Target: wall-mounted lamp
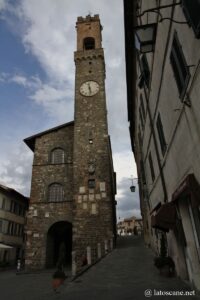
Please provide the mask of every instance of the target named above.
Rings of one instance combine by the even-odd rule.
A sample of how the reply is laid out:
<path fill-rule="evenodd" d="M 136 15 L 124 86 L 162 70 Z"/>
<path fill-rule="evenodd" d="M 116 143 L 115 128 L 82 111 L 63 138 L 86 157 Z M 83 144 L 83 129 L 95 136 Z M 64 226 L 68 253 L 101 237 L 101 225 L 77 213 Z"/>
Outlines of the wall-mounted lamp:
<path fill-rule="evenodd" d="M 134 28 L 135 32 L 135 45 L 138 50 L 142 53 L 153 52 L 154 50 L 156 38 L 157 24 L 155 23 L 151 23 L 153 24 L 148 24 L 140 26 L 138 26 Z"/>
<path fill-rule="evenodd" d="M 93 144 L 93 135 L 92 131 L 89 131 L 88 136 L 89 144 Z"/>
<path fill-rule="evenodd" d="M 132 185 L 131 187 L 130 185 L 130 188 L 131 192 L 135 192 L 135 189 L 136 187 Z"/>
<path fill-rule="evenodd" d="M 142 53 L 153 52 L 155 47 L 156 36 L 157 28 L 157 23 L 153 23 L 151 24 L 147 24 L 139 26 L 134 27 L 135 35 L 135 45 L 138 50 Z M 164 20 L 169 20 L 176 23 L 181 24 L 187 24 L 188 22 L 177 21 L 167 17 L 163 17 L 160 11 L 162 9 L 163 9 L 176 6 L 181 4 L 181 0 L 180 2 L 175 3 L 152 8 L 144 11 L 141 14 L 137 15 L 137 19 L 138 18 L 142 17 L 145 13 L 154 13 L 158 14 L 160 18 L 159 18 L 158 22 L 162 22 Z"/>
<path fill-rule="evenodd" d="M 166 5 L 155 7 L 150 9 L 144 10 L 141 14 L 137 15 L 138 18 L 142 17 L 145 13 L 154 12 L 152 13 L 156 13 L 160 16 L 160 20 L 159 18 L 158 22 L 162 22 L 164 20 L 171 20 L 173 22 L 180 24 L 187 24 L 187 22 L 178 21 L 174 20 L 171 18 L 165 17 L 164 19 L 160 11 L 162 9 L 173 7 L 179 5 L 183 4 L 182 3 L 182 1 L 178 1 L 180 2 L 169 4 L 170 5 Z"/>
<path fill-rule="evenodd" d="M 132 183 L 132 185 L 130 187 L 131 192 L 135 192 L 136 188 L 133 183 L 133 179 L 139 179 L 137 178 L 133 178 L 133 175 L 131 175 L 131 179 L 130 179 Z"/>
<path fill-rule="evenodd" d="M 91 138 L 89 138 L 89 144 L 93 144 L 93 139 Z"/>

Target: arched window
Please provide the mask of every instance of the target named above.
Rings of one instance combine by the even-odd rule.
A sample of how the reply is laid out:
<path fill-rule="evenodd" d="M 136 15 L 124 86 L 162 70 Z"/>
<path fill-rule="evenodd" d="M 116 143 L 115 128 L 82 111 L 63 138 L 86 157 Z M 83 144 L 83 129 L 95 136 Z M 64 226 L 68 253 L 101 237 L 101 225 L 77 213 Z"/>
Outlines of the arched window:
<path fill-rule="evenodd" d="M 55 164 L 64 163 L 64 150 L 61 148 L 56 148 L 52 150 L 51 153 L 51 163 Z"/>
<path fill-rule="evenodd" d="M 95 49 L 95 39 L 91 37 L 86 37 L 88 38 L 85 38 L 83 42 L 83 46 L 84 50 L 88 50 Z"/>
<path fill-rule="evenodd" d="M 57 183 L 54 183 L 50 185 L 48 189 L 48 201 L 51 202 L 58 202 L 63 201 L 64 197 L 64 195 L 63 186 L 61 184 Z"/>

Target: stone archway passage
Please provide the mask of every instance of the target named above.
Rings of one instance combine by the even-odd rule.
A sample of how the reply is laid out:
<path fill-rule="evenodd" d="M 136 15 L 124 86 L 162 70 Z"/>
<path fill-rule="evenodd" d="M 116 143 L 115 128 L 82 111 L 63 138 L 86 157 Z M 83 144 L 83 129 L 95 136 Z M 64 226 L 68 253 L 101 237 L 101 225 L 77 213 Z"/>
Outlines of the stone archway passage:
<path fill-rule="evenodd" d="M 68 222 L 62 221 L 53 224 L 49 229 L 47 234 L 46 255 L 46 267 L 48 268 L 55 267 L 70 266 L 71 264 L 72 239 L 72 224 Z"/>

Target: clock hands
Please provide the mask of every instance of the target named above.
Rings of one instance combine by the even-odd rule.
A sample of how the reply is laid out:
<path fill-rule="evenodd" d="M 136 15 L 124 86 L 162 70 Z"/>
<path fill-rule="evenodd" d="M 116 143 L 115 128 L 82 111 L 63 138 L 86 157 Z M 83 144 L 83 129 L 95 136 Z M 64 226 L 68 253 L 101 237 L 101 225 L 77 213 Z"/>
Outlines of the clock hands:
<path fill-rule="evenodd" d="M 88 97 L 95 95 L 97 92 L 98 94 L 99 88 L 99 84 L 97 82 L 93 81 L 86 81 L 88 82 L 84 82 L 81 86 L 80 89 L 80 93 L 85 96 L 90 96 Z"/>
<path fill-rule="evenodd" d="M 91 94 L 91 90 L 92 92 L 91 87 L 89 81 L 87 84 L 89 92 L 89 94 Z"/>

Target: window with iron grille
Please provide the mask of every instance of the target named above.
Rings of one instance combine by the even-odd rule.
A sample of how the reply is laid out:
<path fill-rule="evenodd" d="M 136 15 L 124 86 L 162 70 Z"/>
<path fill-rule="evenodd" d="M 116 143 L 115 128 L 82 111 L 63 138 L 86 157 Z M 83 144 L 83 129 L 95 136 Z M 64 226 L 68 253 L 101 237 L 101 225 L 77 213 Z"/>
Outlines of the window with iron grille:
<path fill-rule="evenodd" d="M 50 185 L 48 191 L 48 201 L 51 202 L 58 202 L 63 201 L 64 195 L 63 186 L 61 184 L 57 183 L 54 183 Z"/>
<path fill-rule="evenodd" d="M 199 38 L 200 38 L 200 0 L 182 0 L 182 5 L 185 16 L 190 26 L 192 26 L 193 29 L 196 37 Z"/>
<path fill-rule="evenodd" d="M 52 150 L 51 153 L 51 163 L 55 164 L 64 163 L 64 150 L 61 148 L 56 148 Z"/>
<path fill-rule="evenodd" d="M 189 82 L 190 76 L 189 68 L 188 67 L 183 53 L 182 48 L 178 39 L 177 33 L 175 32 L 173 40 L 171 52 L 170 56 L 170 60 L 172 67 L 174 75 L 177 85 L 179 93 L 180 98 L 183 99 L 185 95 L 187 87 Z"/>
<path fill-rule="evenodd" d="M 152 181 L 156 180 L 155 179 L 155 175 L 153 163 L 152 159 L 151 152 L 149 152 L 148 161 L 149 159 L 149 164 L 151 175 Z"/>
<path fill-rule="evenodd" d="M 156 124 L 159 138 L 161 149 L 163 155 L 165 154 L 167 147 L 167 146 L 164 134 L 163 127 L 160 115 L 159 113 L 158 115 Z"/>

